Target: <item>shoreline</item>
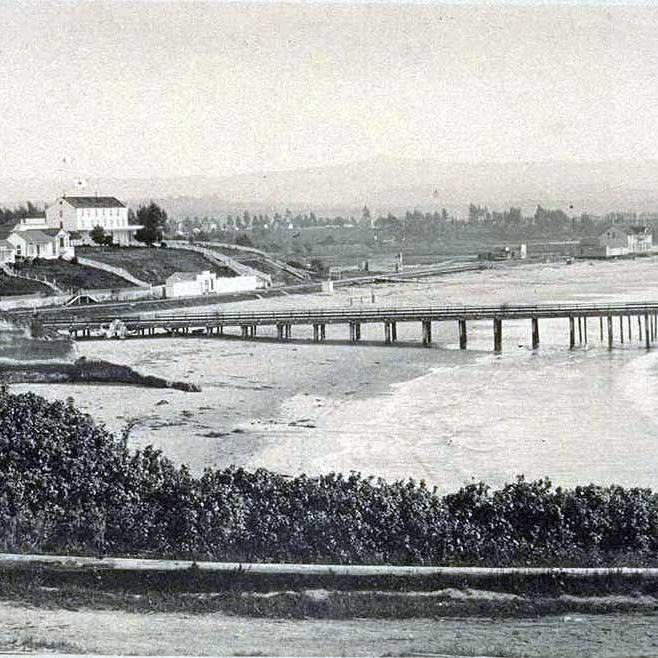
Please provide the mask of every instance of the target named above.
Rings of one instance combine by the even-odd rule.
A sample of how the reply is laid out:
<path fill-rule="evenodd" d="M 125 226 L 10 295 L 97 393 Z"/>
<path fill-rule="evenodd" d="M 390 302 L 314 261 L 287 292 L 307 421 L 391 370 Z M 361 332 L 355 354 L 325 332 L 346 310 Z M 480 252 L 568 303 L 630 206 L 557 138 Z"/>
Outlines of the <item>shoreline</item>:
<path fill-rule="evenodd" d="M 127 366 L 117 364 L 101 360 L 89 360 L 82 357 L 73 362 L 42 362 L 0 363 L 0 383 L 5 385 L 22 384 L 83 384 L 87 383 L 98 384 L 124 384 L 150 388 L 164 388 L 178 390 L 186 392 L 198 392 L 202 390 L 196 385 L 188 382 L 174 381 L 151 375 L 144 375 Z"/>

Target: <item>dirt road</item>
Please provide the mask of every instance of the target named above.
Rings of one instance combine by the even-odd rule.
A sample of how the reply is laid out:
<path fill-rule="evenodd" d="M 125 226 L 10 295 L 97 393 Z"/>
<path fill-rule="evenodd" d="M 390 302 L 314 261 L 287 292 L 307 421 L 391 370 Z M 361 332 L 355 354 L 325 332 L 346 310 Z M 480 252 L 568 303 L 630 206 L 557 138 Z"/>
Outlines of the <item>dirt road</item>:
<path fill-rule="evenodd" d="M 585 658 L 658 657 L 658 615 L 578 615 L 541 618 L 537 620 L 505 620 L 477 619 L 351 620 L 347 621 L 254 619 L 220 614 L 199 615 L 150 613 L 144 614 L 109 611 L 39 609 L 4 603 L 0 607 L 0 651 L 32 651 L 37 652 L 160 655 L 307 655 L 399 656 L 403 655 Z"/>

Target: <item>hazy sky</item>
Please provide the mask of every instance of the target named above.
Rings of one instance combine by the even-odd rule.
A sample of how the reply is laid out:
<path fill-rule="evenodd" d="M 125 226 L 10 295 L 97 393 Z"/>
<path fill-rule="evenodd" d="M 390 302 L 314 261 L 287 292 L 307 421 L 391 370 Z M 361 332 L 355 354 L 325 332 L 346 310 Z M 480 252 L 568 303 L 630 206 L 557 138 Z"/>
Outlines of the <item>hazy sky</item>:
<path fill-rule="evenodd" d="M 305 167 L 375 158 L 435 158 L 445 161 L 658 158 L 658 9 L 598 7 L 507 8 L 424 5 L 233 4 L 178 2 L 28 3 L 3 0 L 0 10 L 3 37 L 0 46 L 0 177 L 224 175 L 248 171 Z"/>

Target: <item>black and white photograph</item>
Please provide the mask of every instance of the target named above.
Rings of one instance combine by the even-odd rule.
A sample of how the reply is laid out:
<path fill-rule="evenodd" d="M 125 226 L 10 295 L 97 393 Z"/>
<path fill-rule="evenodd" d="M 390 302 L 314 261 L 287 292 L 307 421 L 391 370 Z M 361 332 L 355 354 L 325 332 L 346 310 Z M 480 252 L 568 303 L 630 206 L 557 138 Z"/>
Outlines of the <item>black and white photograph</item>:
<path fill-rule="evenodd" d="M 230 1 L 218 0 L 1 0 L 0 19 L 0 654 L 23 656 L 331 656 L 454 658 L 658 658 L 658 4 L 620 0 Z"/>

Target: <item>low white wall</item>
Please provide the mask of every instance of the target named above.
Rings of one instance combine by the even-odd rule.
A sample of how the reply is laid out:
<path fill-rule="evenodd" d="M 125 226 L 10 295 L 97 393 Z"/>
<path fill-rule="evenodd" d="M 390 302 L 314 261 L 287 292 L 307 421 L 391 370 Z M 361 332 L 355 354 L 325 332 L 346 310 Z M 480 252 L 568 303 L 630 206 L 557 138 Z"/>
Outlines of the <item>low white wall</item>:
<path fill-rule="evenodd" d="M 176 282 L 166 284 L 166 294 L 167 298 L 193 296 L 201 295 L 202 293 L 201 283 L 196 280 L 186 280 L 184 281 L 174 281 Z"/>
<path fill-rule="evenodd" d="M 218 295 L 231 293 L 252 291 L 264 287 L 264 283 L 262 279 L 256 276 L 248 276 L 224 277 L 218 277 L 215 281 L 214 291 L 204 293 L 207 295 Z M 186 297 L 199 296 L 204 294 L 201 287 L 201 283 L 197 281 L 181 281 L 166 286 L 166 293 L 168 298 L 179 297 Z"/>
<path fill-rule="evenodd" d="M 236 292 L 251 291 L 264 287 L 263 281 L 260 277 L 253 275 L 246 275 L 248 276 L 229 277 L 217 278 L 215 285 L 215 293 L 220 294 Z"/>

